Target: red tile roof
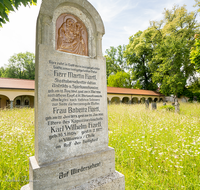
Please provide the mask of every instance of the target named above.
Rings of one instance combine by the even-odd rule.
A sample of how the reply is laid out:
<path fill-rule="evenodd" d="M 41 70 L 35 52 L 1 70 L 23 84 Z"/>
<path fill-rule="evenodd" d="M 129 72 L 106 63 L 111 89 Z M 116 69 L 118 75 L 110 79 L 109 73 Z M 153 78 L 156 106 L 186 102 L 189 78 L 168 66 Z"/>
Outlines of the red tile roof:
<path fill-rule="evenodd" d="M 35 81 L 33 80 L 20 79 L 6 78 L 0 78 L 0 89 L 27 89 L 34 90 L 35 88 Z M 107 87 L 107 93 L 110 94 L 122 94 L 139 95 L 145 95 L 160 96 L 164 96 L 163 94 L 153 91 L 148 90 L 132 89 L 125 88 L 111 87 Z"/>
<path fill-rule="evenodd" d="M 6 78 L 0 78 L 0 89 L 26 89 L 34 90 L 35 88 L 35 81 L 33 80 L 20 79 Z"/>
<path fill-rule="evenodd" d="M 164 95 L 158 92 L 153 91 L 149 90 L 133 89 L 126 88 L 112 87 L 107 87 L 107 93 L 110 94 L 123 94 L 138 95 L 145 95 L 160 96 L 164 96 Z"/>

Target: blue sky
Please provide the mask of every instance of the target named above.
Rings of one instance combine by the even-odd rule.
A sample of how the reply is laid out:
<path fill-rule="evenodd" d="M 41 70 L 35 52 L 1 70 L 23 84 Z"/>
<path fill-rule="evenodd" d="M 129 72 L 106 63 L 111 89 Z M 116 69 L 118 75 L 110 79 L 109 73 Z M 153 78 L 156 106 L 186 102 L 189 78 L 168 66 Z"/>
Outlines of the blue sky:
<path fill-rule="evenodd" d="M 111 46 L 115 47 L 119 45 L 128 44 L 130 36 L 134 34 L 138 31 L 147 29 L 149 25 L 149 21 L 158 20 L 158 21 L 163 18 L 163 14 L 164 8 L 170 9 L 176 4 L 180 6 L 185 4 L 188 11 L 194 11 L 196 8 L 193 7 L 196 1 L 192 0 L 129 0 L 88 0 L 97 10 L 101 16 L 105 26 L 105 34 L 103 38 L 103 53 Z M 0 28 L 0 66 L 3 66 L 8 63 L 8 60 L 13 54 L 27 51 L 35 53 L 35 39 L 36 21 L 40 6 L 42 0 L 38 0 L 38 5 L 29 7 L 20 7 L 16 12 L 9 14 L 10 22 L 3 25 L 3 28 Z"/>

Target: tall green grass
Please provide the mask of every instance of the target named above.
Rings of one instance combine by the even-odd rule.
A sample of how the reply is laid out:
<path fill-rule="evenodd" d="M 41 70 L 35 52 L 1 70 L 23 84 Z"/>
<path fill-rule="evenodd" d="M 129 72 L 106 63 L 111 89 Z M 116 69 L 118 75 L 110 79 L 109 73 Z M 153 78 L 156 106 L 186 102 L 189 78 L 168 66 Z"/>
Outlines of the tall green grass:
<path fill-rule="evenodd" d="M 0 171 L 0 189 L 3 190 L 15 190 L 13 189 L 20 190 L 21 186 L 28 183 L 29 177 L 28 178 L 29 172 L 29 163 L 28 158 L 34 155 L 34 123 L 33 125 L 34 117 L 34 109 L 23 108 L 25 109 L 1 110 L 0 113 Z"/>
<path fill-rule="evenodd" d="M 180 114 L 159 110 L 160 104 L 157 111 L 146 110 L 144 105 L 136 105 L 132 106 L 120 105 L 112 105 L 108 107 L 109 123 L 109 145 L 115 148 L 116 154 L 116 169 L 125 175 L 126 186 L 126 190 L 141 189 L 200 189 L 200 115 L 195 112 L 200 110 L 200 104 L 183 104 L 180 106 L 181 110 Z"/>
<path fill-rule="evenodd" d="M 162 105 L 158 105 L 158 110 L 154 111 L 145 109 L 145 105 L 112 105 L 108 106 L 109 146 L 115 148 L 116 170 L 125 174 L 126 190 L 143 189 L 200 189 L 200 104 L 188 104 L 180 104 L 180 114 L 159 109 Z M 4 110 L 0 111 L 0 189 L 4 190 L 13 189 L 19 189 L 24 185 L 28 183 L 28 169 L 29 171 L 28 157 L 34 156 L 34 128 L 33 124 L 34 116 L 34 109 L 24 109 Z"/>

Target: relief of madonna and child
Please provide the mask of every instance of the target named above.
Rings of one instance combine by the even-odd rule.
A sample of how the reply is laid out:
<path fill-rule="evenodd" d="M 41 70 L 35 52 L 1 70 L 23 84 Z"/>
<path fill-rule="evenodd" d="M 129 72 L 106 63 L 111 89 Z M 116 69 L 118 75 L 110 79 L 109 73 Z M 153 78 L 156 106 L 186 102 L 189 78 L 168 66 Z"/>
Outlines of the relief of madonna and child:
<path fill-rule="evenodd" d="M 88 42 L 87 31 L 85 25 L 76 17 L 72 15 L 68 14 L 63 14 L 57 19 L 56 26 L 56 48 L 57 50 L 75 54 L 83 55 L 88 56 Z"/>

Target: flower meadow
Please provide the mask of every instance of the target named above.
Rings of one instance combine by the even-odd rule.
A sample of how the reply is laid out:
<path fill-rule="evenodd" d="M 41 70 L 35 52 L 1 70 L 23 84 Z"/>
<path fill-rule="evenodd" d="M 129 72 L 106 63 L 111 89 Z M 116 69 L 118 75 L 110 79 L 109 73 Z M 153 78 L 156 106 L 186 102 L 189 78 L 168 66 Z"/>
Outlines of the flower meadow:
<path fill-rule="evenodd" d="M 161 109 L 162 104 L 159 104 L 157 110 L 145 109 L 145 105 L 108 105 L 108 112 L 109 146 L 115 148 L 115 154 L 116 170 L 124 174 L 125 176 L 126 190 L 143 189 L 194 189 L 200 189 L 200 104 L 185 103 L 181 103 L 179 114 Z M 28 183 L 29 162 L 27 158 L 34 155 L 34 109 L 26 108 L 21 109 L 5 110 L 0 110 L 0 190 L 14 189 L 18 190 L 24 185 Z"/>
<path fill-rule="evenodd" d="M 144 108 L 144 105 L 135 105 L 131 106 L 123 105 L 112 105 L 108 107 L 109 146 L 115 148 L 116 169 L 125 175 L 126 190 L 141 189 L 200 189 L 200 104 L 180 104 L 181 113 L 179 114 L 172 112 L 160 110 L 161 104 L 157 106 L 159 110 L 153 111 Z"/>
<path fill-rule="evenodd" d="M 0 190 L 18 190 L 25 184 L 29 183 L 29 162 L 28 158 L 34 155 L 34 109 L 23 108 L 25 109 L 1 110 L 0 111 L 0 169 Z"/>

